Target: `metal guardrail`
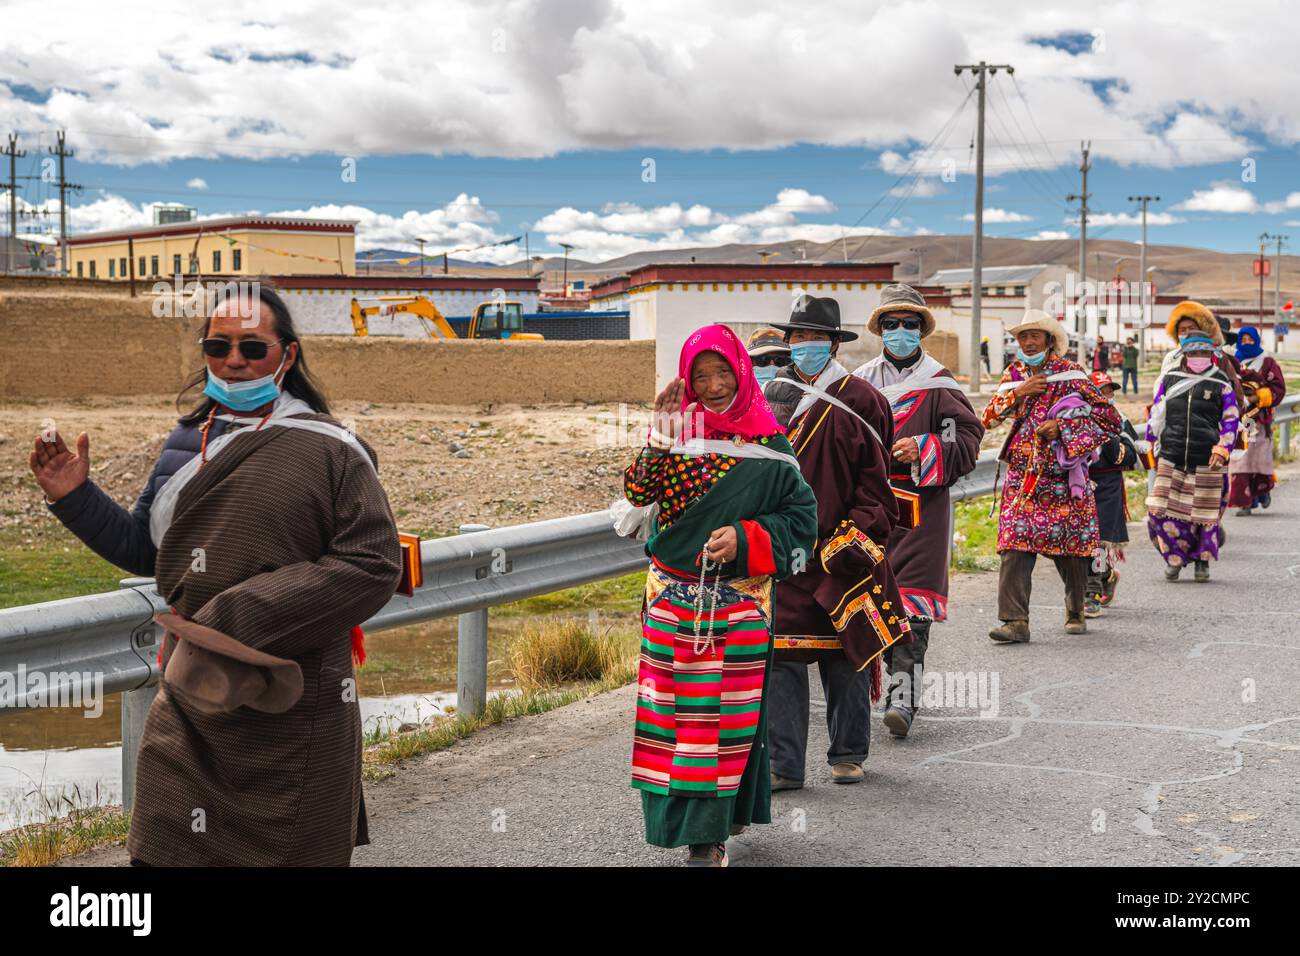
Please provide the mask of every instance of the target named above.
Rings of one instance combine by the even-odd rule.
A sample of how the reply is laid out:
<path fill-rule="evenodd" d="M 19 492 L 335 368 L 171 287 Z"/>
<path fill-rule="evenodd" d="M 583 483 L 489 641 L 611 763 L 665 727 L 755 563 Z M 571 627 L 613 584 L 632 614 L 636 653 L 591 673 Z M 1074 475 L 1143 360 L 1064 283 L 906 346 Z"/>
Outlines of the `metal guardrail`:
<path fill-rule="evenodd" d="M 617 536 L 605 511 L 494 529 L 465 525 L 457 535 L 421 543 L 424 584 L 412 597 L 396 596 L 363 626 L 371 632 L 454 615 L 459 615 L 457 698 L 463 710 L 481 713 L 486 701 L 487 626 L 488 608 L 640 570 L 646 563 L 642 542 Z M 123 580 L 123 590 L 0 610 L 0 674 L 44 674 L 45 685 L 10 701 L 0 701 L 0 708 L 32 705 L 86 692 L 85 679 L 99 680 L 95 692 L 122 694 L 123 802 L 129 808 L 133 793 L 134 761 L 145 716 L 158 684 L 157 650 L 161 635 L 151 616 L 167 608 L 150 579 Z M 974 470 L 951 487 L 953 503 L 993 494 L 997 452 L 982 453 Z M 1293 422 L 1300 418 L 1300 394 L 1280 403 L 1275 417 L 1283 450 L 1289 452 Z"/>

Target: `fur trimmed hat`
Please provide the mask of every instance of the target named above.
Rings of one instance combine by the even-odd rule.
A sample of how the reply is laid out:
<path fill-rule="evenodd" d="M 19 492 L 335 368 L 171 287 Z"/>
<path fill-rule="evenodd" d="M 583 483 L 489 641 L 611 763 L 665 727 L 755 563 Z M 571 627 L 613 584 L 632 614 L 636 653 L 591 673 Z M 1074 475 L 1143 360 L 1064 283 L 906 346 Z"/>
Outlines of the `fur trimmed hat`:
<path fill-rule="evenodd" d="M 878 337 L 881 333 L 879 318 L 887 312 L 902 311 L 913 312 L 922 318 L 921 338 L 924 338 L 932 333 L 936 326 L 936 322 L 930 310 L 926 306 L 923 298 L 914 288 L 902 283 L 896 283 L 885 287 L 882 291 L 880 303 L 872 312 L 867 323 L 867 330 Z"/>
<path fill-rule="evenodd" d="M 1212 311 L 1204 305 L 1193 300 L 1184 300 L 1176 305 L 1172 311 L 1166 325 L 1167 334 L 1176 344 L 1178 343 L 1177 326 L 1179 321 L 1184 318 L 1191 318 L 1196 322 L 1200 330 L 1217 346 L 1224 345 L 1224 336 L 1218 321 Z"/>
<path fill-rule="evenodd" d="M 1069 344 L 1068 332 L 1063 324 L 1043 311 L 1035 309 L 1030 309 L 1025 312 L 1020 324 L 1006 330 L 1014 337 L 1023 332 L 1032 331 L 1042 331 L 1048 334 L 1052 340 L 1052 347 L 1058 356 L 1064 356 L 1068 350 Z"/>

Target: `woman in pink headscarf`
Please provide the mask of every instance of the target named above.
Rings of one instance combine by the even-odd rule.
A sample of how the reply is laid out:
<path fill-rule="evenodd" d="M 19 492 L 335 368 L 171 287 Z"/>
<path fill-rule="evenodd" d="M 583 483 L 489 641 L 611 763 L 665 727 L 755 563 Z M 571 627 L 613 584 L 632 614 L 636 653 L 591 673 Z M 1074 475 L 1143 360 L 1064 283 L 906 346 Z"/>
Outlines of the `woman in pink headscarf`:
<path fill-rule="evenodd" d="M 762 394 L 743 344 L 725 325 L 711 325 L 692 333 L 682 349 L 678 376 L 657 395 L 646 445 L 625 474 L 625 494 L 631 505 L 656 509 L 645 549 L 651 561 L 646 584 L 631 785 L 641 790 L 647 842 L 661 847 L 689 846 L 688 866 L 726 866 L 726 840 L 750 823 L 770 823 L 770 792 L 764 688 L 771 663 L 772 583 L 799 571 L 814 548 L 817 530 L 815 497 L 801 475 L 793 451 Z"/>

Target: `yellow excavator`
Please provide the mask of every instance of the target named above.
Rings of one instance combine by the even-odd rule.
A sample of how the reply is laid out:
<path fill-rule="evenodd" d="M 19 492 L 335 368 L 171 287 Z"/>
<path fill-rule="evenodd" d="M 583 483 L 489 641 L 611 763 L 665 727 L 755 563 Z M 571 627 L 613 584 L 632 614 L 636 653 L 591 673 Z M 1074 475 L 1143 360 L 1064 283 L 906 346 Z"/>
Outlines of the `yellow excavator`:
<path fill-rule="evenodd" d="M 438 308 L 425 296 L 409 296 L 405 297 L 379 297 L 351 300 L 351 314 L 355 335 L 361 337 L 368 336 L 368 316 L 410 314 L 417 317 L 430 338 L 458 339 L 456 332 Z M 522 303 L 515 301 L 492 301 L 478 304 L 471 318 L 466 339 L 496 339 L 510 341 L 540 341 L 544 338 L 541 334 L 523 332 L 523 316 Z"/>

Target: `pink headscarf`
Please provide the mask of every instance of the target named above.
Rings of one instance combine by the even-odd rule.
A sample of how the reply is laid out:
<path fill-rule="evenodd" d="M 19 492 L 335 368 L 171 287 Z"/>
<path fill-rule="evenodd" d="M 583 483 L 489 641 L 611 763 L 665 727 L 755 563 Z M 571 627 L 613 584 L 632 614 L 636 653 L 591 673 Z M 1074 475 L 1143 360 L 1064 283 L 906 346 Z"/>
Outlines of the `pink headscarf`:
<path fill-rule="evenodd" d="M 744 346 L 730 329 L 719 324 L 702 327 L 691 335 L 683 346 L 679 360 L 679 375 L 685 382 L 682 412 L 693 402 L 699 402 L 698 409 L 702 415 L 705 439 L 728 439 L 737 434 L 750 440 L 784 432 L 774 415 L 753 373 L 751 361 Z M 716 413 L 708 409 L 694 391 L 691 382 L 691 373 L 694 361 L 704 351 L 714 351 L 730 365 L 737 382 L 737 390 L 732 403 L 725 412 Z M 687 421 L 684 426 L 690 432 L 693 422 Z"/>

